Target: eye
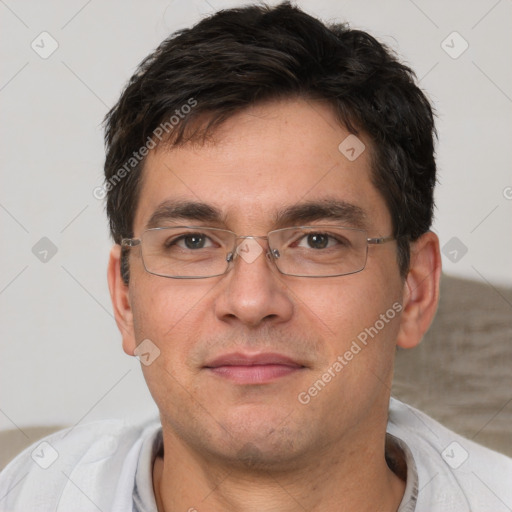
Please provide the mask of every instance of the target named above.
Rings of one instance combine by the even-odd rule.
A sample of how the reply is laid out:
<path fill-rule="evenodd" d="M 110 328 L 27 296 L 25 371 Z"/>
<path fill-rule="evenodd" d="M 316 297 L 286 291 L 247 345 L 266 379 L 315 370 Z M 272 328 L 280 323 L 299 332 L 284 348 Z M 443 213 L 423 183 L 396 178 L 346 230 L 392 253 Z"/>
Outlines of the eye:
<path fill-rule="evenodd" d="M 322 233 L 311 233 L 305 236 L 298 242 L 297 246 L 315 249 L 325 249 L 340 244 L 340 240 L 337 239 L 333 236 L 326 233 Z"/>
<path fill-rule="evenodd" d="M 166 247 L 178 246 L 179 248 L 184 249 L 194 250 L 206 248 L 215 246 L 209 237 L 204 234 L 200 233 L 190 233 L 169 239 L 166 244 Z"/>

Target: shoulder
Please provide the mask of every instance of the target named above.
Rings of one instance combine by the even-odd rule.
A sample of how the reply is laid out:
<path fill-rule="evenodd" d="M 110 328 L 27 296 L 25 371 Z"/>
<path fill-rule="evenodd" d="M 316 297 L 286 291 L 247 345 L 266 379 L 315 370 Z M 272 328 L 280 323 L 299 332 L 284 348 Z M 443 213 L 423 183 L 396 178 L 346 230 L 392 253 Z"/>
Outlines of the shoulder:
<path fill-rule="evenodd" d="M 512 505 L 512 459 L 465 438 L 445 427 L 421 411 L 392 398 L 390 404 L 388 426 L 386 431 L 405 442 L 412 454 L 418 475 L 418 510 L 428 510 L 432 512 L 438 510 L 459 512 L 477 510 L 481 512 L 511 511 Z"/>
<path fill-rule="evenodd" d="M 156 419 L 134 425 L 121 420 L 105 420 L 79 425 L 57 432 L 38 441 L 18 455 L 0 474 L 0 511 L 37 510 L 41 512 L 48 510 L 56 511 L 75 510 L 108 510 L 117 488 L 121 471 L 132 464 L 134 473 L 138 456 L 137 448 L 143 440 L 159 429 L 160 423 Z"/>

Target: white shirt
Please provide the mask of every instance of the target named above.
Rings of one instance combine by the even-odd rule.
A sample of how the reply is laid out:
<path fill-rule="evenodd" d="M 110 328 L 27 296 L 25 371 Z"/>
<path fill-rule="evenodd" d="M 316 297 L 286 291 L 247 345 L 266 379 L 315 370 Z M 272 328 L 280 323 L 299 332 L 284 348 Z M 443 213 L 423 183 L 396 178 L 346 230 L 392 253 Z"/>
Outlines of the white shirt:
<path fill-rule="evenodd" d="M 160 420 L 156 419 L 143 425 L 133 426 L 119 420 L 108 420 L 81 425 L 55 433 L 36 443 L 17 456 L 0 474 L 0 512 L 11 512 L 157 512 L 152 483 L 152 468 L 155 457 L 163 450 Z M 407 487 L 398 512 L 512 512 L 512 459 L 476 444 L 454 433 L 423 413 L 392 398 L 390 404 L 387 429 L 388 441 L 399 447 L 407 465 Z"/>

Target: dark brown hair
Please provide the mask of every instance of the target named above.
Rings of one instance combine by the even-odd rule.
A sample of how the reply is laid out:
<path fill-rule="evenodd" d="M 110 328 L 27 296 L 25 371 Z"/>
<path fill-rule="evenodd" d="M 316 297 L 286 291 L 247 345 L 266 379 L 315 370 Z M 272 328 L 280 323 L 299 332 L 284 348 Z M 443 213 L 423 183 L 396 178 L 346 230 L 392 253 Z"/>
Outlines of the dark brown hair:
<path fill-rule="evenodd" d="M 200 133 L 204 136 L 234 113 L 258 102 L 282 98 L 298 97 L 329 102 L 341 123 L 352 133 L 364 132 L 372 142 L 372 180 L 385 200 L 392 217 L 394 233 L 398 240 L 398 262 L 402 277 L 408 272 L 410 253 L 409 244 L 430 229 L 434 205 L 433 194 L 436 177 L 434 150 L 435 130 L 431 105 L 416 83 L 414 73 L 394 56 L 392 52 L 366 32 L 351 29 L 345 24 L 326 25 L 286 2 L 275 7 L 253 6 L 220 11 L 192 27 L 173 34 L 142 62 L 122 93 L 121 97 L 105 118 L 106 134 L 105 190 L 107 194 L 107 212 L 114 241 L 119 244 L 123 237 L 131 237 L 146 149 L 159 143 L 182 145 Z M 201 130 L 191 129 L 200 121 Z"/>

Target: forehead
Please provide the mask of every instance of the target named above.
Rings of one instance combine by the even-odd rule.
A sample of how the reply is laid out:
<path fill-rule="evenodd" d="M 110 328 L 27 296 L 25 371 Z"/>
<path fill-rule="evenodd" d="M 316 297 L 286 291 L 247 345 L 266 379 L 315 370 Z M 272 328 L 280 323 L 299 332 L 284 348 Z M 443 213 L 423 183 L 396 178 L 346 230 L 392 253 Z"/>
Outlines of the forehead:
<path fill-rule="evenodd" d="M 230 229 L 273 229 L 280 212 L 303 204 L 338 203 L 359 209 L 365 219 L 379 218 L 385 224 L 389 224 L 389 215 L 381 195 L 372 184 L 370 165 L 370 144 L 363 135 L 356 137 L 348 133 L 338 122 L 331 108 L 321 103 L 303 100 L 291 100 L 262 104 L 247 109 L 231 117 L 220 125 L 205 144 L 188 144 L 177 147 L 159 147 L 148 154 L 144 167 L 134 227 L 135 234 L 144 229 L 155 212 L 167 203 L 195 203 L 209 205 L 220 213 L 218 221 Z"/>

